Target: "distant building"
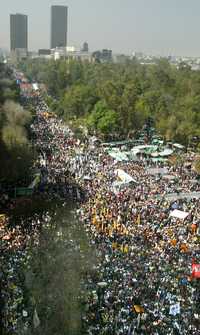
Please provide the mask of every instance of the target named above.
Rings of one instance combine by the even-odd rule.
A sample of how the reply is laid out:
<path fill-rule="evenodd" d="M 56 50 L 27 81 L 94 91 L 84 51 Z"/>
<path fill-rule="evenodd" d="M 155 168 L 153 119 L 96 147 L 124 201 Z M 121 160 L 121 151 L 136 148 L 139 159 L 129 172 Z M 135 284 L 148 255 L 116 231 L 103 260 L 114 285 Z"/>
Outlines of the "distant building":
<path fill-rule="evenodd" d="M 19 56 L 23 57 L 27 55 L 28 47 L 28 17 L 27 15 L 19 14 L 11 14 L 10 17 L 10 49 L 12 54 L 13 52 L 18 56 Z"/>
<path fill-rule="evenodd" d="M 64 6 L 52 6 L 51 9 L 51 49 L 55 49 L 56 47 L 60 48 L 61 47 L 66 47 L 67 45 L 67 40 L 68 12 L 68 7 Z"/>
<path fill-rule="evenodd" d="M 93 53 L 93 57 L 95 61 L 100 62 L 111 62 L 113 60 L 112 55 L 112 50 L 104 49 L 101 51 L 96 51 Z"/>
<path fill-rule="evenodd" d="M 46 56 L 51 55 L 51 50 L 49 49 L 39 49 L 38 52 L 39 56 L 44 56 L 42 55 Z"/>
<path fill-rule="evenodd" d="M 130 61 L 131 57 L 127 55 L 121 54 L 116 54 L 114 55 L 113 56 L 113 62 L 115 63 L 124 64 Z"/>
<path fill-rule="evenodd" d="M 53 60 L 58 60 L 66 57 L 67 50 L 66 47 L 57 47 L 53 49 L 51 49 L 51 56 L 55 59 Z"/>
<path fill-rule="evenodd" d="M 82 50 L 80 51 L 85 52 L 87 52 L 85 53 L 89 52 L 89 46 L 87 42 L 84 42 L 83 45 Z"/>
<path fill-rule="evenodd" d="M 103 61 L 109 61 L 107 62 L 112 61 L 112 50 L 104 49 L 102 51 L 101 57 Z"/>
<path fill-rule="evenodd" d="M 80 47 L 74 46 L 68 46 L 65 48 L 56 48 L 51 50 L 52 54 L 56 60 L 60 59 L 64 57 L 68 59 L 68 60 L 72 59 L 80 61 L 84 61 L 91 62 L 93 59 L 92 54 L 88 52 L 84 52 Z"/>
<path fill-rule="evenodd" d="M 68 52 L 66 57 L 67 57 L 68 60 L 72 59 L 83 62 L 91 62 L 93 61 L 93 57 L 91 53 L 87 52 L 80 51 L 76 51 L 74 52 Z"/>
<path fill-rule="evenodd" d="M 142 59 L 144 56 L 145 55 L 141 52 L 134 52 L 132 53 L 133 57 L 134 57 L 138 59 Z"/>
<path fill-rule="evenodd" d="M 67 54 L 68 52 L 71 53 L 72 51 L 72 53 L 77 51 L 81 51 L 74 46 L 67 46 L 66 49 Z"/>

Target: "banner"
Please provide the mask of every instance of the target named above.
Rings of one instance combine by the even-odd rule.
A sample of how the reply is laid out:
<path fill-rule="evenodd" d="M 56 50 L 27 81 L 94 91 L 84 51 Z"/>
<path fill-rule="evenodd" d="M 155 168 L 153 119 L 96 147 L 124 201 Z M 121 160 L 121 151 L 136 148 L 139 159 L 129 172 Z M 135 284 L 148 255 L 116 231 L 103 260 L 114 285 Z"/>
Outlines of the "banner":
<path fill-rule="evenodd" d="M 200 278 L 200 264 L 192 264 L 192 277 L 195 278 Z"/>
<path fill-rule="evenodd" d="M 15 188 L 15 197 L 18 196 L 29 196 L 33 194 L 33 189 L 30 188 L 20 187 L 19 188 Z"/>

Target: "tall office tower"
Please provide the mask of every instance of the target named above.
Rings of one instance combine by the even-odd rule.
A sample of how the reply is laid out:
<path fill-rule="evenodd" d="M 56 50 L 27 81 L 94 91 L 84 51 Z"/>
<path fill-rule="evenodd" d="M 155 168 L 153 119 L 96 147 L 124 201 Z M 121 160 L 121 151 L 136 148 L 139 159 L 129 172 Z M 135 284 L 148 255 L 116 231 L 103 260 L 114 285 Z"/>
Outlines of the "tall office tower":
<path fill-rule="evenodd" d="M 51 9 L 51 49 L 53 49 L 57 47 L 66 47 L 67 45 L 67 33 L 68 13 L 68 7 L 64 6 L 52 6 Z"/>
<path fill-rule="evenodd" d="M 26 51 L 27 53 L 28 45 L 28 17 L 27 15 L 19 14 L 11 14 L 10 17 L 10 47 L 11 51 L 22 50 Z"/>
<path fill-rule="evenodd" d="M 85 42 L 83 43 L 82 52 L 84 52 L 88 53 L 89 51 L 89 46 L 87 42 Z"/>

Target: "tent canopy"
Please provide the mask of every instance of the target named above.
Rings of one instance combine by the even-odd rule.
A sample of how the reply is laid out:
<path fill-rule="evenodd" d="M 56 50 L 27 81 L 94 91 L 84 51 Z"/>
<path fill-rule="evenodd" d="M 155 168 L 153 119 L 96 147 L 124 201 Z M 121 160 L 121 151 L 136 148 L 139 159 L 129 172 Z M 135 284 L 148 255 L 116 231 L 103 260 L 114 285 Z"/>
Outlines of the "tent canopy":
<path fill-rule="evenodd" d="M 173 151 L 174 150 L 170 149 L 167 148 L 165 149 L 161 152 L 159 152 L 159 156 L 163 157 L 172 155 Z"/>
<path fill-rule="evenodd" d="M 170 216 L 171 217 L 172 217 L 184 220 L 189 214 L 190 213 L 186 212 L 175 209 L 176 210 L 171 211 Z"/>
<path fill-rule="evenodd" d="M 113 151 L 109 151 L 108 154 L 117 161 L 121 162 L 122 161 L 129 161 L 129 159 L 126 154 L 118 150 L 111 150 Z"/>
<path fill-rule="evenodd" d="M 178 143 L 174 143 L 173 146 L 175 148 L 182 150 L 185 148 L 184 146 Z"/>

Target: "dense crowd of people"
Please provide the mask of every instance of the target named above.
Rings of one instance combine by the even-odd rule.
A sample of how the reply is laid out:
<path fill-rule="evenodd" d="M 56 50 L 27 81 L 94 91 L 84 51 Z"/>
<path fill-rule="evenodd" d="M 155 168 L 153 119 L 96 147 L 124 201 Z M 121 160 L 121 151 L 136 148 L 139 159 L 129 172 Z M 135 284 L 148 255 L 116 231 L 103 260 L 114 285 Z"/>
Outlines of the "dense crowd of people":
<path fill-rule="evenodd" d="M 200 280 L 191 274 L 192 263 L 200 263 L 199 239 L 200 235 L 200 199 L 191 193 L 200 191 L 200 185 L 196 179 L 197 175 L 192 166 L 195 154 L 185 153 L 183 161 L 173 166 L 169 161 L 157 163 L 143 157 L 134 161 L 118 162 L 109 156 L 105 148 L 100 145 L 96 145 L 87 138 L 82 141 L 76 139 L 72 131 L 56 117 L 50 114 L 48 108 L 39 95 L 35 99 L 36 112 L 37 116 L 31 128 L 37 148 L 40 153 L 35 167 L 40 174 L 39 192 L 49 197 L 57 197 L 61 199 L 71 197 L 81 202 L 76 213 L 88 235 L 91 245 L 97 252 L 98 260 L 92 271 L 87 272 L 84 286 L 88 293 L 83 303 L 85 311 L 82 318 L 83 324 L 83 334 L 94 335 L 177 334 L 198 335 L 200 326 Z M 6 280 L 3 284 L 4 301 L 7 297 L 3 315 L 10 334 L 14 331 L 17 318 L 26 318 L 26 312 L 23 308 L 23 295 L 20 287 L 15 284 L 20 278 L 13 279 L 17 275 L 18 259 L 24 258 L 27 240 L 32 237 L 37 241 L 41 225 L 45 218 L 41 219 L 34 218 L 33 223 L 26 226 L 28 230 L 21 231 L 21 227 L 10 228 L 8 233 L 6 221 L 1 225 L 1 239 L 3 236 L 3 245 L 5 269 L 2 274 Z M 116 172 L 120 169 L 133 178 L 134 182 L 125 184 L 118 191 L 113 187 L 119 176 Z M 188 214 L 185 219 L 175 217 L 171 215 L 174 209 Z M 168 172 L 164 174 L 159 173 L 159 168 L 165 168 Z M 173 194 L 173 198 L 168 198 L 167 194 Z M 149 173 L 153 168 L 156 173 Z M 83 202 L 83 189 L 85 198 Z"/>
<path fill-rule="evenodd" d="M 93 274 L 88 274 L 88 298 L 85 302 L 86 314 L 83 318 L 84 331 L 88 334 L 122 335 L 141 334 L 197 334 L 199 326 L 199 280 L 191 276 L 191 267 L 194 260 L 199 261 L 200 208 L 200 200 L 190 195 L 195 191 L 197 195 L 200 190 L 200 186 L 196 178 L 198 174 L 191 168 L 194 157 L 193 153 L 184 154 L 184 160 L 176 165 L 171 165 L 170 162 L 154 163 L 150 160 L 143 158 L 133 162 L 117 162 L 109 156 L 104 148 L 91 144 L 89 140 L 82 143 L 73 136 L 69 129 L 63 126 L 61 121 L 56 118 L 45 118 L 42 114 L 43 122 L 39 122 L 43 129 L 47 129 L 47 142 L 53 143 L 53 150 L 43 162 L 46 168 L 66 174 L 66 170 L 85 191 L 87 196 L 85 201 L 78 210 L 78 214 L 81 218 L 90 237 L 91 243 L 98 251 L 99 261 Z M 127 185 L 116 193 L 112 186 L 117 178 L 116 172 L 119 168 L 132 176 L 136 182 L 132 185 Z M 175 218 L 169 215 L 175 209 L 189 213 L 185 220 Z M 148 170 L 163 168 L 167 169 L 167 174 L 151 174 Z M 167 198 L 167 194 L 177 194 L 172 200 Z M 179 195 L 183 193 L 187 195 L 183 198 Z M 37 127 L 39 134 L 42 134 L 41 129 Z"/>
<path fill-rule="evenodd" d="M 190 190 L 189 178 L 193 173 L 184 168 L 180 171 L 172 168 L 170 172 L 181 179 L 172 185 L 161 177 L 149 176 L 145 171 L 145 162 L 122 164 L 117 164 L 105 158 L 100 172 L 86 186 L 89 194 L 88 201 L 81 209 L 80 213 L 93 242 L 99 251 L 100 262 L 97 268 L 98 275 L 96 279 L 89 278 L 88 284 L 95 283 L 97 296 L 99 292 L 98 283 L 105 283 L 99 299 L 92 294 L 87 301 L 88 313 L 85 320 L 89 334 L 198 334 L 199 324 L 199 281 L 191 277 L 192 258 L 199 259 L 200 209 L 200 199 L 182 199 L 170 201 L 165 198 L 165 192 L 174 192 L 178 186 Z M 116 194 L 112 190 L 112 183 L 115 177 L 113 170 L 117 167 L 124 168 L 138 180 L 138 184 L 132 188 L 128 187 Z M 173 209 L 189 212 L 188 217 L 184 220 L 174 218 L 169 216 Z M 199 185 L 196 185 L 195 190 L 199 190 Z"/>
<path fill-rule="evenodd" d="M 29 261 L 29 249 L 34 246 L 37 247 L 39 240 L 39 235 L 42 224 L 46 224 L 49 219 L 46 213 L 42 215 L 35 214 L 33 217 L 30 216 L 20 220 L 16 224 L 15 220 L 11 220 L 5 215 L 0 215 L 0 237 L 1 241 L 0 252 L 1 250 L 0 257 L 1 265 L 0 269 L 1 297 L 1 328 L 2 334 L 17 334 L 24 329 L 28 329 L 32 321 L 32 313 L 27 312 L 28 306 L 26 292 L 25 275 Z"/>

